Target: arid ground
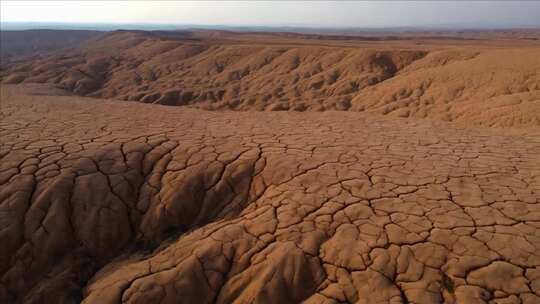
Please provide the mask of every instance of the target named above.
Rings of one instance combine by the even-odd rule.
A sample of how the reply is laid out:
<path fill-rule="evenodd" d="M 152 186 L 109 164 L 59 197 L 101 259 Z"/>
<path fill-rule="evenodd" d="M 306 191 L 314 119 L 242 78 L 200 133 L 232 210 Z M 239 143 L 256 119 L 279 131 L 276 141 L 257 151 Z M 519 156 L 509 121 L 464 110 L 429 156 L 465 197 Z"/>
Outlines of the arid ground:
<path fill-rule="evenodd" d="M 4 56 L 0 72 L 0 303 L 380 303 L 540 303 L 540 39 L 537 31 L 375 36 L 315 35 L 283 33 L 239 33 L 203 30 L 176 32 L 123 31 L 74 35 L 63 45 L 36 47 L 35 39 L 17 46 L 23 56 Z"/>

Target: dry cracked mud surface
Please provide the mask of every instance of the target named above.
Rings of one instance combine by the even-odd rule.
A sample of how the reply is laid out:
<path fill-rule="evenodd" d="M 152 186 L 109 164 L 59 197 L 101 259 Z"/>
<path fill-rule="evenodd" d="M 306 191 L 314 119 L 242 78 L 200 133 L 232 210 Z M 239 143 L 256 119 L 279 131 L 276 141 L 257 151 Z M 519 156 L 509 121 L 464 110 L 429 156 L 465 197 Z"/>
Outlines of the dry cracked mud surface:
<path fill-rule="evenodd" d="M 51 299 L 58 303 L 380 303 L 540 303 L 540 129 L 502 130 L 491 128 L 473 128 L 437 121 L 402 119 L 351 112 L 211 112 L 195 109 L 57 95 L 64 93 L 41 86 L 1 86 L 0 149 L 0 303 L 41 303 Z"/>

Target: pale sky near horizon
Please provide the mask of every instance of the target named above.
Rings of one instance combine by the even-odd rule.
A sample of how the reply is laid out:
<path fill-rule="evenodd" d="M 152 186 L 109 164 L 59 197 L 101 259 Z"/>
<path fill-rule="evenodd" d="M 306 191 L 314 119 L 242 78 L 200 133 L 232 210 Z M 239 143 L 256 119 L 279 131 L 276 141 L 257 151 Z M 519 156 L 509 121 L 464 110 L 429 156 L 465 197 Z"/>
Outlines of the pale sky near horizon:
<path fill-rule="evenodd" d="M 540 27 L 540 1 L 370 1 L 244 1 L 84 1 L 14 1 L 0 0 L 0 21 L 5 22 L 54 22 L 77 23 L 146 23 L 163 24 L 280 26 L 361 27 L 379 27 L 439 25 L 493 27 L 518 26 Z"/>

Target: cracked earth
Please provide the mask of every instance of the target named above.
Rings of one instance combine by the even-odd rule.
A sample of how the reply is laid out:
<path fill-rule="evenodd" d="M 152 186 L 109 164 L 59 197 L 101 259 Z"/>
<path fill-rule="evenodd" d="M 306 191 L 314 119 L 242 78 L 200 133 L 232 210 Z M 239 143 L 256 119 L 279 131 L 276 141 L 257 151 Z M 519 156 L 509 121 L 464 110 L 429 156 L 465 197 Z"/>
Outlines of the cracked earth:
<path fill-rule="evenodd" d="M 311 303 L 540 303 L 540 129 L 514 130 L 463 127 L 443 122 L 392 118 L 352 112 L 211 112 L 195 109 L 66 96 L 43 85 L 21 86 L 3 85 L 0 123 L 0 244 L 0 303 L 41 303 L 53 299 L 58 303 Z"/>

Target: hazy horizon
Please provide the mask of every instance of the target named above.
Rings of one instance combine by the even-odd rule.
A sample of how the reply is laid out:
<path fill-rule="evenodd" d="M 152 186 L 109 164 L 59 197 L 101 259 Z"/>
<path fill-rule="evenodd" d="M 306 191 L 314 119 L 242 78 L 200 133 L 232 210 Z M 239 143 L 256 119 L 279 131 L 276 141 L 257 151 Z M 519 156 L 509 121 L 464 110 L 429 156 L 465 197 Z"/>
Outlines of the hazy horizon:
<path fill-rule="evenodd" d="M 10 1 L 2 0 L 1 5 L 1 21 L 3 25 L 31 23 L 35 24 L 80 25 L 121 25 L 160 26 L 241 27 L 297 27 L 320 28 L 415 28 L 428 27 L 459 28 L 533 28 L 540 27 L 540 2 L 514 1 L 446 1 L 436 2 L 414 1 L 387 1 L 332 2 L 266 1 L 247 2 L 237 1 L 220 2 L 212 1 L 33 1 Z"/>

